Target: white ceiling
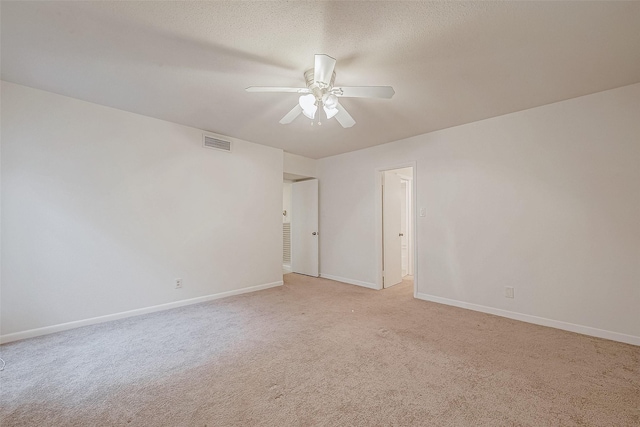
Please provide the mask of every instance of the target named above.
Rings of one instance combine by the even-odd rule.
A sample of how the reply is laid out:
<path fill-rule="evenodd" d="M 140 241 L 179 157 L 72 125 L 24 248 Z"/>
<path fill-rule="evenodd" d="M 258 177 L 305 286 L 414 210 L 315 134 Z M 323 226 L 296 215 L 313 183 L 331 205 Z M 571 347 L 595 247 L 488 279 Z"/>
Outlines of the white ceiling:
<path fill-rule="evenodd" d="M 1 73 L 5 80 L 282 149 L 308 157 L 320 158 L 629 84 L 640 82 L 640 2 L 508 2 L 59 2 L 1 2 Z M 392 85 L 397 92 L 393 99 L 341 99 L 358 124 L 345 130 L 332 120 L 314 127 L 301 115 L 290 126 L 277 123 L 297 102 L 297 95 L 245 93 L 245 86 L 304 86 L 303 72 L 313 66 L 314 53 L 325 53 L 337 58 L 336 85 Z"/>

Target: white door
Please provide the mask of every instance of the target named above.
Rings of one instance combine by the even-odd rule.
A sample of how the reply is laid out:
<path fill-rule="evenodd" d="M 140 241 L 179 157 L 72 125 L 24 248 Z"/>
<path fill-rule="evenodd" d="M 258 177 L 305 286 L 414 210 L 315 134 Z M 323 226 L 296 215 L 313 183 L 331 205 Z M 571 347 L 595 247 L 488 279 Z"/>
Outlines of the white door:
<path fill-rule="evenodd" d="M 401 273 L 403 277 L 409 274 L 409 259 L 408 236 L 409 236 L 408 229 L 409 216 L 408 215 L 408 200 L 409 196 L 408 181 L 402 179 L 401 184 L 402 195 L 401 210 Z"/>
<path fill-rule="evenodd" d="M 400 177 L 396 174 L 391 172 L 384 172 L 383 179 L 383 287 L 387 288 L 402 282 L 401 240 L 401 219 L 402 193 Z"/>
<path fill-rule="evenodd" d="M 318 182 L 316 178 L 292 183 L 292 205 L 291 228 L 291 265 L 293 273 L 298 273 L 316 277 L 319 275 L 318 260 Z"/>

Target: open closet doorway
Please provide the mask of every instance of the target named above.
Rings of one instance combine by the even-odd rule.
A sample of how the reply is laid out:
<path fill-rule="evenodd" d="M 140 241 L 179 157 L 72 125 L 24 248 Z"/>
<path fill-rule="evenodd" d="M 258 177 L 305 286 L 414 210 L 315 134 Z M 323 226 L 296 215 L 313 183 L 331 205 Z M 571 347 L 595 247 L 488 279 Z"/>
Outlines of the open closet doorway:
<path fill-rule="evenodd" d="M 382 264 L 381 280 L 383 288 L 388 288 L 402 283 L 413 288 L 415 294 L 414 281 L 414 262 L 415 247 L 414 236 L 414 167 L 407 167 L 380 171 L 381 216 Z"/>
<path fill-rule="evenodd" d="M 291 199 L 292 201 L 292 180 L 284 179 L 283 182 L 283 266 L 282 264 L 283 274 L 292 273 L 291 262 L 291 228 L 292 206 Z"/>

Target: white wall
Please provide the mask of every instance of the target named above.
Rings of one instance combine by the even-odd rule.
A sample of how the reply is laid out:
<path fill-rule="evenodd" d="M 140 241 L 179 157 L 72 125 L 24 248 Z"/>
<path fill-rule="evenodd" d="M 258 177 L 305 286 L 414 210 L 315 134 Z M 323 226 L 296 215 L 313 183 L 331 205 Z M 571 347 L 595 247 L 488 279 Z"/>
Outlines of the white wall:
<path fill-rule="evenodd" d="M 317 177 L 317 160 L 286 152 L 283 152 L 283 170 L 285 174 L 295 175 L 299 178 L 307 178 L 311 177 L 313 178 Z"/>
<path fill-rule="evenodd" d="M 640 83 L 595 94 L 319 160 L 320 194 L 321 263 L 322 275 L 345 278 L 353 283 L 376 284 L 377 272 L 375 194 L 375 169 L 417 161 L 417 207 L 427 209 L 427 217 L 417 217 L 417 255 L 418 293 L 420 297 L 634 343 L 640 344 Z M 515 299 L 504 298 L 504 286 L 515 286 Z"/>
<path fill-rule="evenodd" d="M 2 83 L 2 269 L 1 334 L 7 334 L 255 286 L 281 283 L 282 247 L 282 150 L 233 139 L 233 153 L 228 153 L 202 148 L 202 131 L 5 82 Z M 174 290 L 174 278 L 183 278 L 184 289 Z"/>

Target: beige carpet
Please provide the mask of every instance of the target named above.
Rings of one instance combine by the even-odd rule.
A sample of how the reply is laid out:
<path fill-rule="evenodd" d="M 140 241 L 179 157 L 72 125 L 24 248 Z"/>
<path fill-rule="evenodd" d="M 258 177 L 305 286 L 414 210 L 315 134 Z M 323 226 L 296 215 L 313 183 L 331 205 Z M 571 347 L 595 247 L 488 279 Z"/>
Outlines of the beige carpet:
<path fill-rule="evenodd" d="M 413 299 L 410 283 L 380 291 L 290 274 L 282 287 L 3 345 L 0 351 L 8 366 L 0 374 L 0 426 L 13 426 L 352 426 L 424 425 L 429 426 L 640 426 L 640 348 Z"/>

